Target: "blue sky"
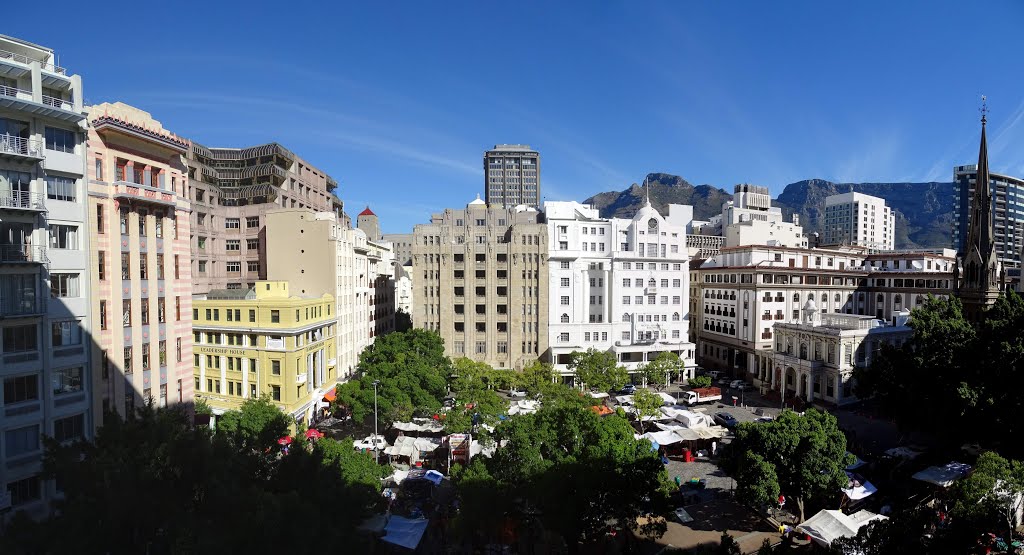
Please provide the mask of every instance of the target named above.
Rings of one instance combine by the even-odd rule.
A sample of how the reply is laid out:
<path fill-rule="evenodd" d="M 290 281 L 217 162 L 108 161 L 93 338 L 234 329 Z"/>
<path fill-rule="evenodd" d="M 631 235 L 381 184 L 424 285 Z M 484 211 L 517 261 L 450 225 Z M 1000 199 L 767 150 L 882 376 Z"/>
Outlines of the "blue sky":
<path fill-rule="evenodd" d="M 352 216 L 368 204 L 380 216 L 384 232 L 405 232 L 445 207 L 460 207 L 482 192 L 482 152 L 496 143 L 529 143 L 542 154 L 542 194 L 549 200 L 581 200 L 597 192 L 622 189 L 655 171 L 679 174 L 692 183 L 725 187 L 742 182 L 768 185 L 776 195 L 787 183 L 814 177 L 840 181 L 949 181 L 953 165 L 976 161 L 979 95 L 989 95 L 991 165 L 995 171 L 1024 176 L 1024 77 L 1019 36 L 1024 20 L 1024 3 L 1010 2 L 683 2 L 290 2 L 127 3 L 90 6 L 57 2 L 21 3 L 0 31 L 56 49 L 62 65 L 83 76 L 86 102 L 123 101 L 149 111 L 172 131 L 211 146 L 243 146 L 277 140 L 340 181 L 339 194 Z"/>

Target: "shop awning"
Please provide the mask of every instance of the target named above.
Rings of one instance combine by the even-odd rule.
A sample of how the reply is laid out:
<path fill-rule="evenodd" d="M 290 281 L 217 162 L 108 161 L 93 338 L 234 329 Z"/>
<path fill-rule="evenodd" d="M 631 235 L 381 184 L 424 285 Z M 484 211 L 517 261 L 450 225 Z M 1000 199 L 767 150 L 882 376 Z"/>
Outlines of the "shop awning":
<path fill-rule="evenodd" d="M 328 390 L 325 394 L 323 398 L 329 402 L 331 402 L 335 401 L 337 396 L 335 387 L 333 388 Z"/>

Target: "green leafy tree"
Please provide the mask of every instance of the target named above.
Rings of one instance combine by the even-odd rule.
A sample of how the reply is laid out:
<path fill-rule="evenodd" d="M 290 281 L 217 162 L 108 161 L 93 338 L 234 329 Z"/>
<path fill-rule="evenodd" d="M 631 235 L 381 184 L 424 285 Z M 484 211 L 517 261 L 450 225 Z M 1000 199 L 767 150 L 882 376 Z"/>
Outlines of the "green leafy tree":
<path fill-rule="evenodd" d="M 395 312 L 395 332 L 404 332 L 412 329 L 412 319 L 410 314 L 400 309 Z"/>
<path fill-rule="evenodd" d="M 410 418 L 416 413 L 431 414 L 439 410 L 447 391 L 448 378 L 451 374 L 451 363 L 444 353 L 443 341 L 436 333 L 420 329 L 414 329 L 404 332 L 396 332 L 381 336 L 360 354 L 360 376 L 337 387 L 337 399 L 334 403 L 349 411 L 354 421 L 363 423 L 373 416 L 374 404 L 374 381 L 378 380 L 377 395 L 379 418 L 385 424 Z"/>
<path fill-rule="evenodd" d="M 689 387 L 694 388 L 704 388 L 711 387 L 712 383 L 712 380 L 710 376 L 696 376 L 693 378 L 688 379 L 688 383 Z"/>
<path fill-rule="evenodd" d="M 523 368 L 520 377 L 520 384 L 527 394 L 534 397 L 544 392 L 549 390 L 554 386 L 560 386 L 561 384 L 554 384 L 555 374 L 554 369 L 550 364 L 537 360 Z"/>
<path fill-rule="evenodd" d="M 259 397 L 246 399 L 238 411 L 227 411 L 218 418 L 216 426 L 217 432 L 226 436 L 242 449 L 253 449 L 261 452 L 276 445 L 278 439 L 288 434 L 291 423 L 289 416 L 284 413 L 266 397 Z"/>
<path fill-rule="evenodd" d="M 194 403 L 194 411 L 196 415 L 201 415 L 210 416 L 214 413 L 211 408 L 207 402 L 203 399 L 196 399 Z"/>
<path fill-rule="evenodd" d="M 507 412 L 508 404 L 493 388 L 500 385 L 503 376 L 485 363 L 473 361 L 467 358 L 459 358 L 454 361 L 451 391 L 455 398 L 455 406 L 445 414 L 445 429 L 450 433 L 462 433 L 474 431 L 474 420 L 479 424 L 496 425 L 499 420 L 499 416 Z M 482 428 L 476 428 L 477 433 L 481 432 Z"/>
<path fill-rule="evenodd" d="M 853 462 L 853 457 L 847 453 L 845 435 L 839 430 L 835 416 L 811 408 L 802 415 L 786 410 L 775 420 L 765 423 L 743 423 L 738 426 L 731 451 L 745 457 L 747 452 L 757 455 L 774 470 L 782 494 L 795 499 L 803 522 L 805 505 L 808 500 L 824 501 L 832 497 L 849 482 L 844 469 Z M 763 472 L 739 473 L 737 484 L 752 493 L 764 490 Z"/>
<path fill-rule="evenodd" d="M 956 501 L 953 510 L 954 517 L 973 529 L 977 535 L 988 530 L 1006 530 L 1008 539 L 1012 540 L 1016 529 L 1021 523 L 1016 520 L 1024 498 L 1024 465 L 1019 461 L 1006 459 L 994 452 L 986 452 L 980 456 L 970 475 L 955 484 Z"/>
<path fill-rule="evenodd" d="M 625 368 L 618 364 L 613 353 L 605 351 L 601 351 L 591 348 L 584 352 L 574 351 L 567 366 L 569 370 L 574 371 L 579 379 L 589 387 L 602 391 L 608 391 L 621 388 L 629 381 L 628 373 Z"/>
<path fill-rule="evenodd" d="M 378 510 L 380 483 L 369 480 L 362 466 L 342 465 L 337 458 L 326 457 L 319 447 L 307 451 L 300 438 L 288 455 L 269 457 L 253 449 L 240 449 L 235 440 L 243 435 L 244 424 L 233 434 L 192 427 L 186 410 L 143 408 L 125 420 L 110 418 L 92 440 L 65 445 L 47 439 L 43 478 L 58 480 L 64 492 L 49 518 L 32 525 L 6 529 L 0 540 L 0 553 L 11 554 L 111 553 L 116 554 L 148 553 L 153 555 L 212 552 L 317 552 L 325 545 L 344 545 L 353 552 L 368 552 L 372 547 L 361 543 L 354 530 L 358 523 Z M 282 523 L 294 522 L 295 515 L 302 515 L 302 524 L 318 533 L 282 533 Z"/>
<path fill-rule="evenodd" d="M 641 427 L 641 432 L 645 431 L 644 419 L 658 417 L 661 413 L 660 408 L 663 404 L 663 399 L 658 395 L 646 389 L 638 389 L 633 396 L 633 408 Z"/>
<path fill-rule="evenodd" d="M 737 488 L 736 492 L 737 498 L 755 507 L 772 506 L 778 498 L 780 491 L 779 481 L 773 465 L 768 462 L 760 455 L 750 450 L 742 454 L 739 463 L 737 478 Z"/>
<path fill-rule="evenodd" d="M 515 500 L 519 510 L 516 517 L 523 523 L 539 517 L 546 528 L 561 535 L 572 552 L 577 552 L 581 541 L 601 535 L 611 522 L 630 527 L 642 516 L 650 520 L 640 533 L 659 535 L 666 529 L 662 515 L 670 508 L 668 497 L 671 488 L 661 463 L 647 441 L 636 440 L 628 422 L 617 416 L 599 417 L 582 402 L 560 398 L 555 404 L 546 402 L 536 414 L 515 416 L 497 427 L 496 435 L 500 445 L 490 459 L 476 461 L 487 468 L 474 468 L 474 495 L 463 497 L 462 514 L 470 518 L 482 518 L 477 513 L 493 512 L 494 493 L 507 500 Z"/>
<path fill-rule="evenodd" d="M 658 391 L 662 391 L 667 385 L 668 379 L 674 374 L 679 374 L 684 367 L 684 365 L 677 354 L 665 351 L 660 353 L 654 360 L 646 363 L 639 368 L 640 375 L 644 378 L 646 385 L 655 387 Z"/>

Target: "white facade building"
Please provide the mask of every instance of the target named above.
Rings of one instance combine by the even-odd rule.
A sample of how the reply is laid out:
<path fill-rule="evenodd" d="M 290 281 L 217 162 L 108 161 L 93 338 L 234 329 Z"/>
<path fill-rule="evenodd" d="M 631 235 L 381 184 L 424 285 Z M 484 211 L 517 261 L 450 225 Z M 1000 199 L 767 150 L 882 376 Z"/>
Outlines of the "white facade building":
<path fill-rule="evenodd" d="M 600 218 L 597 208 L 575 202 L 545 202 L 544 206 L 549 232 L 549 359 L 568 383 L 573 378 L 567 367 L 572 352 L 593 349 L 613 352 L 620 363 L 631 372 L 664 351 L 677 353 L 686 366 L 686 376 L 692 376 L 694 366 L 694 345 L 688 341 L 688 256 L 686 246 L 687 206 L 669 205 L 669 218 L 662 217 L 648 202 L 632 219 Z"/>
<path fill-rule="evenodd" d="M 64 441 L 91 437 L 94 419 L 90 410 L 91 380 L 89 360 L 91 347 L 88 294 L 90 283 L 88 244 L 96 224 L 89 221 L 86 176 L 86 121 L 81 78 L 56 65 L 54 51 L 31 43 L 0 35 L 0 377 L 3 381 L 0 420 L 4 440 L 0 445 L 0 514 L 10 508 L 39 516 L 49 512 L 48 502 L 56 492 L 54 484 L 41 478 L 42 435 Z M 116 309 L 108 317 L 116 320 Z"/>
<path fill-rule="evenodd" d="M 828 196 L 825 201 L 825 210 L 823 236 L 823 245 L 859 245 L 875 250 L 894 250 L 895 215 L 882 198 L 854 192 Z"/>

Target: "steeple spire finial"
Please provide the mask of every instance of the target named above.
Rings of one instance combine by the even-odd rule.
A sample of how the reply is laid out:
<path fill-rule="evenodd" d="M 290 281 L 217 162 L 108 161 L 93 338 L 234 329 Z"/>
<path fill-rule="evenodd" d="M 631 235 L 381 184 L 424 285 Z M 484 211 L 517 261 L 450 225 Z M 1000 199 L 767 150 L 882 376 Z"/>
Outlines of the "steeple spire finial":
<path fill-rule="evenodd" d="M 982 95 L 981 97 L 982 107 L 978 110 L 982 113 L 981 122 L 983 126 L 986 124 L 987 118 L 987 113 L 990 111 L 987 107 L 987 95 Z"/>
<path fill-rule="evenodd" d="M 646 206 L 651 206 L 650 198 L 649 191 L 650 193 L 649 186 L 649 178 L 645 177 L 644 185 L 646 197 Z"/>

